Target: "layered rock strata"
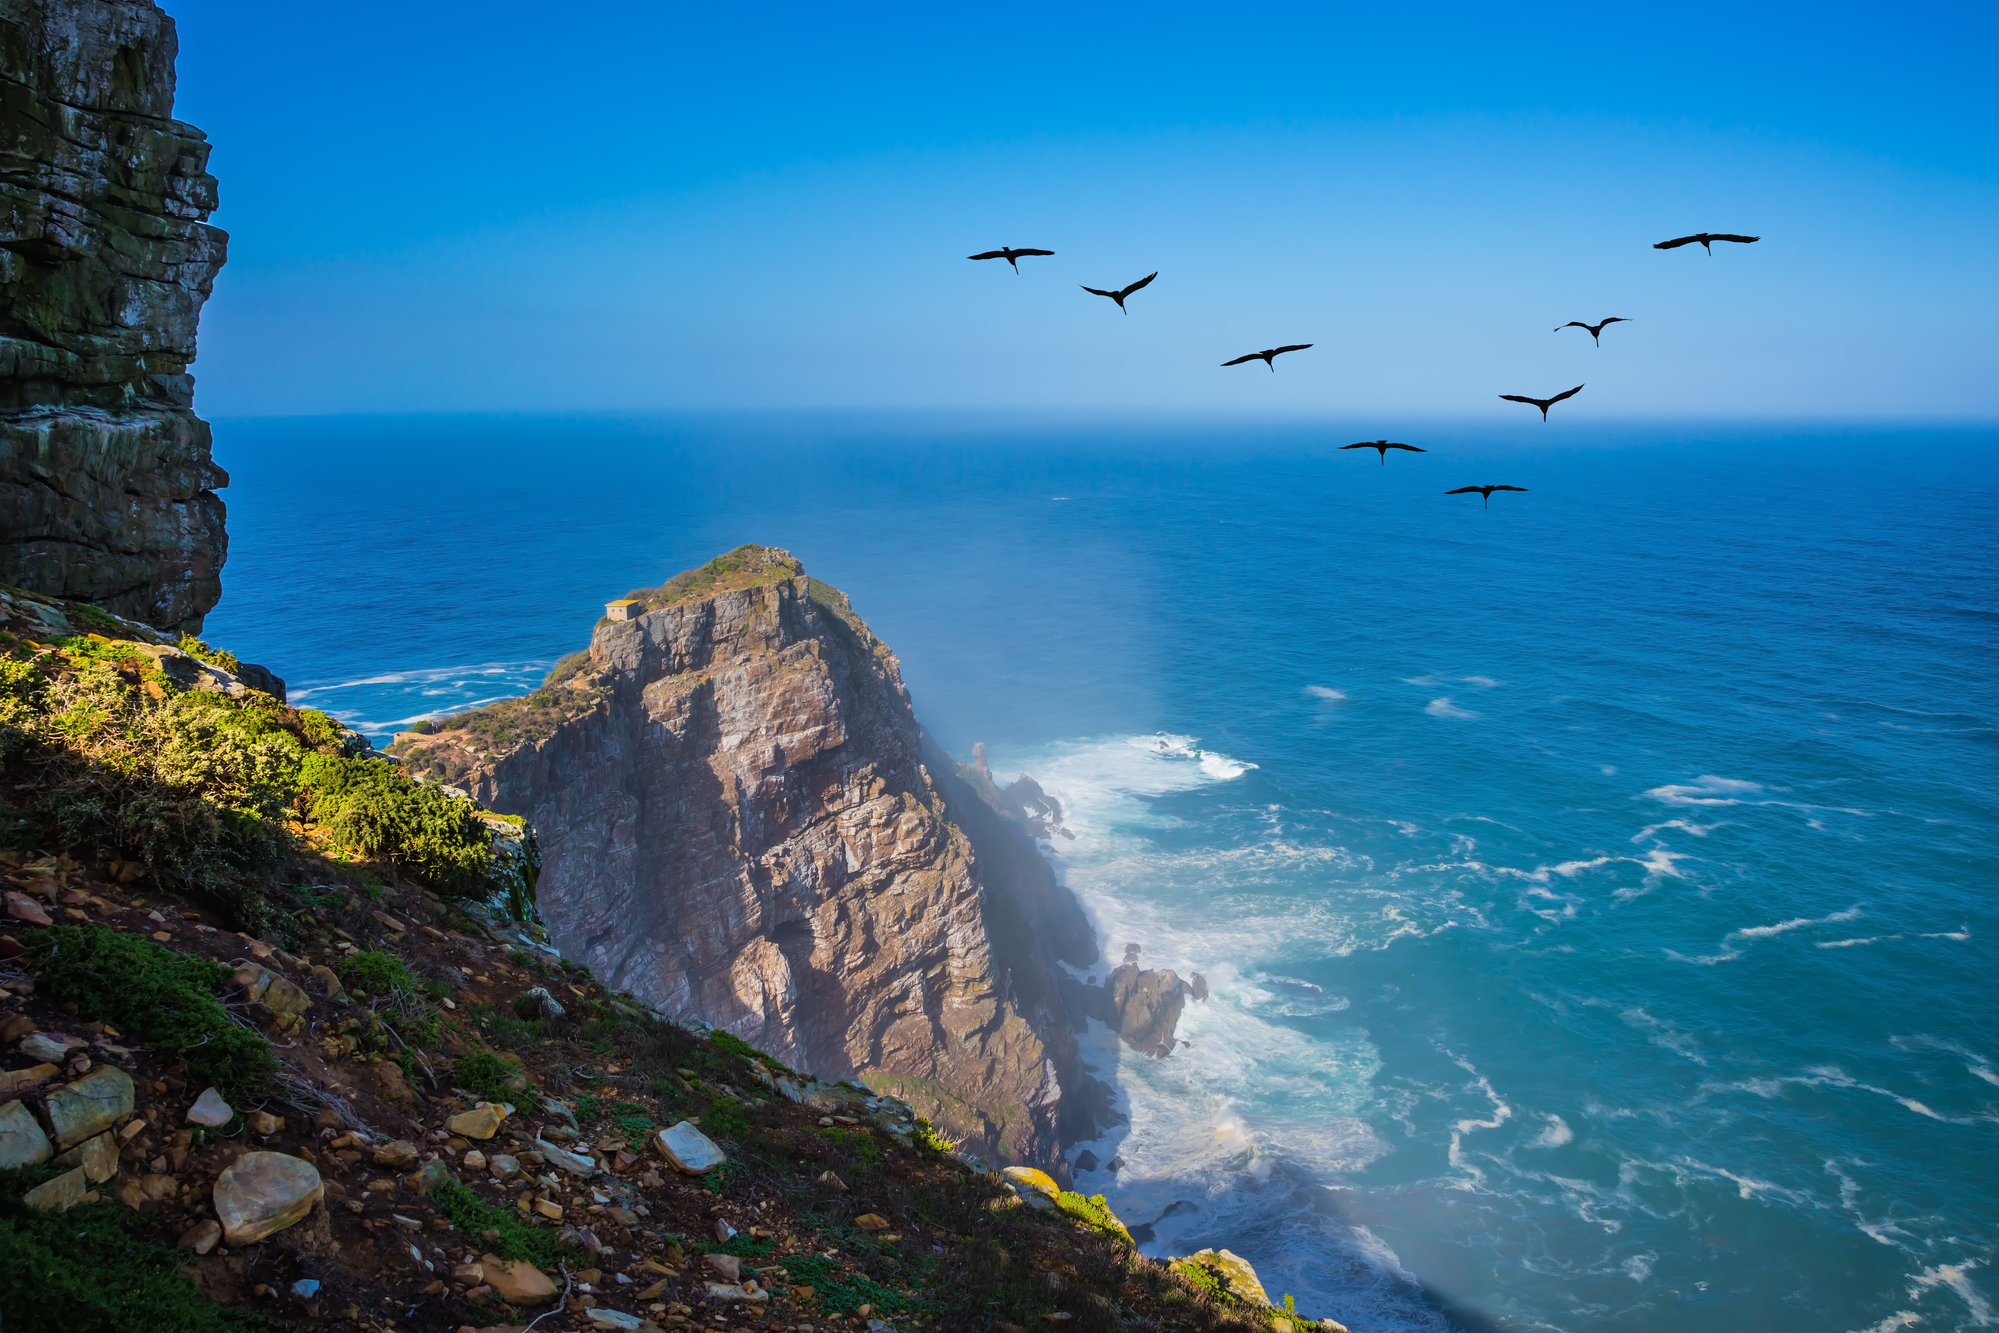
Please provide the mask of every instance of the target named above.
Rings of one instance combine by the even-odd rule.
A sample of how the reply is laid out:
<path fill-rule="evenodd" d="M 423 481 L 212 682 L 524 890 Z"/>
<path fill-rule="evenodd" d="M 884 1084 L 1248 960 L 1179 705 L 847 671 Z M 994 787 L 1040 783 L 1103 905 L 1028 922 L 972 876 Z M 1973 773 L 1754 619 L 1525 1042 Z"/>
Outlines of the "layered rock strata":
<path fill-rule="evenodd" d="M 1063 1066 L 1075 1059 L 1049 957 L 1034 943 L 1032 921 L 1062 914 L 1052 903 L 1020 903 L 960 826 L 931 766 L 895 658 L 836 591 L 810 580 L 784 551 L 745 547 L 660 589 L 636 593 L 633 619 L 599 622 L 586 657 L 568 660 L 537 694 L 448 722 L 441 732 L 401 737 L 394 748 L 416 770 L 462 786 L 490 807 L 530 819 L 543 849 L 538 905 L 561 952 L 672 1017 L 710 1021 L 801 1070 L 894 1092 L 974 1151 L 1059 1167 Z"/>
<path fill-rule="evenodd" d="M 173 21 L 148 0 L 0 0 L 0 381 L 0 581 L 63 598 L 89 601 L 159 628 L 196 631 L 218 598 L 227 544 L 220 490 L 229 479 L 212 461 L 210 429 L 191 411 L 198 316 L 225 259 L 226 235 L 205 221 L 217 205 L 217 184 L 206 168 L 209 146 L 201 131 L 172 118 L 177 37 Z"/>

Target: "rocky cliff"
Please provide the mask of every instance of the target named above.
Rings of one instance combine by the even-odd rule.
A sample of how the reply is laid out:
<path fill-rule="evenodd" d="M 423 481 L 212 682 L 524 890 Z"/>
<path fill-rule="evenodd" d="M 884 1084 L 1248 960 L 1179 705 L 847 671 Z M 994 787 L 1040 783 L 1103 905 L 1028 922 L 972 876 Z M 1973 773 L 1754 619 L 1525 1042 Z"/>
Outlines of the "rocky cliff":
<path fill-rule="evenodd" d="M 539 907 L 562 953 L 671 1016 L 713 1022 L 801 1070 L 894 1091 L 971 1148 L 1058 1167 L 1065 1087 L 1086 1089 L 1062 1010 L 1051 950 L 1037 941 L 1036 922 L 1062 920 L 1048 935 L 1080 963 L 1096 959 L 1086 923 L 1051 876 L 1023 891 L 1018 868 L 998 863 L 1032 847 L 996 843 L 990 873 L 932 770 L 895 658 L 836 591 L 810 579 L 786 552 L 747 546 L 620 605 L 626 620 L 599 622 L 587 652 L 565 662 L 537 694 L 447 721 L 440 731 L 397 740 L 412 769 L 464 787 L 493 808 L 529 818 L 542 843 Z"/>
<path fill-rule="evenodd" d="M 210 148 L 200 130 L 172 119 L 177 38 L 172 19 L 146 0 L 0 0 L 0 383 L 0 580 L 61 598 L 89 601 L 161 628 L 194 631 L 218 599 L 227 544 L 220 490 L 228 478 L 212 461 L 210 431 L 191 411 L 197 319 L 225 257 L 226 235 L 204 221 L 217 205 L 216 180 L 205 169 Z"/>

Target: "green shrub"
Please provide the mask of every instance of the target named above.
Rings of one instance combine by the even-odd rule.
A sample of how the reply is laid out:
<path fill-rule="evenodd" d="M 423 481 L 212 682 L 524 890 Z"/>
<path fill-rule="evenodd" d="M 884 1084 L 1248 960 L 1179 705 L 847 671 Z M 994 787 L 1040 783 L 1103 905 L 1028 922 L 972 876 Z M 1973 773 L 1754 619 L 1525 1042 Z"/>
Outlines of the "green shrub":
<path fill-rule="evenodd" d="M 1134 1244 L 1129 1232 L 1109 1208 L 1103 1195 L 1085 1197 L 1076 1192 L 1060 1191 L 1056 1204 L 1060 1211 L 1097 1230 L 1110 1235 L 1128 1245 Z"/>
<path fill-rule="evenodd" d="M 71 658 L 84 658 L 111 663 L 151 661 L 149 657 L 127 642 L 107 639 L 101 636 L 77 635 L 58 640 L 55 646 Z"/>
<path fill-rule="evenodd" d="M 379 950 L 351 954 L 342 966 L 342 977 L 351 989 L 367 993 L 371 1008 L 407 1045 L 421 1048 L 434 1045 L 441 1035 L 441 1018 L 436 1007 L 429 1003 L 417 978 L 399 957 Z"/>
<path fill-rule="evenodd" d="M 177 645 L 183 653 L 233 674 L 239 672 L 242 664 L 234 654 L 226 650 L 215 649 L 203 641 L 192 636 L 183 636 Z"/>
<path fill-rule="evenodd" d="M 148 1046 L 164 1061 L 183 1060 L 196 1083 L 212 1083 L 229 1095 L 255 1096 L 267 1087 L 277 1064 L 261 1034 L 232 1022 L 217 997 L 232 975 L 228 967 L 168 949 L 146 938 L 96 925 L 55 926 L 25 930 L 20 937 L 29 963 L 54 996 Z"/>
<path fill-rule="evenodd" d="M 747 1134 L 750 1128 L 749 1122 L 735 1102 L 726 1098 L 711 1104 L 703 1113 L 701 1120 L 702 1131 L 712 1136 L 739 1139 Z"/>
<path fill-rule="evenodd" d="M 821 1255 L 787 1256 L 783 1261 L 783 1267 L 791 1283 L 812 1285 L 815 1301 L 830 1313 L 853 1314 L 863 1304 L 873 1305 L 877 1313 L 898 1313 L 910 1307 L 913 1301 L 865 1275 L 843 1269 L 836 1260 Z"/>
<path fill-rule="evenodd" d="M 311 754 L 304 757 L 300 778 L 311 795 L 311 813 L 346 850 L 370 859 L 382 859 L 405 867 L 444 897 L 482 898 L 492 890 L 488 877 L 494 862 L 491 833 L 474 814 L 472 803 L 450 797 L 437 788 L 414 783 L 389 761 Z"/>
<path fill-rule="evenodd" d="M 454 1068 L 452 1079 L 456 1085 L 491 1102 L 512 1104 L 525 1113 L 537 1112 L 541 1104 L 539 1097 L 531 1085 L 517 1088 L 509 1086 L 509 1082 L 525 1075 L 520 1061 L 487 1051 L 476 1051 L 460 1059 Z"/>
<path fill-rule="evenodd" d="M 125 1333 L 138 1328 L 153 1333 L 248 1333 L 277 1327 L 262 1316 L 248 1310 L 217 1305 L 201 1297 L 180 1270 L 185 1254 L 136 1235 L 137 1214 L 110 1201 L 76 1207 L 59 1214 L 35 1215 L 20 1204 L 22 1194 L 59 1170 L 45 1167 L 0 1174 L 0 1324 L 11 1333 Z"/>
<path fill-rule="evenodd" d="M 577 1251 L 558 1242 L 554 1237 L 524 1221 L 517 1211 L 489 1204 L 456 1180 L 442 1182 L 431 1189 L 429 1198 L 463 1236 L 480 1237 L 484 1231 L 497 1230 L 498 1238 L 481 1242 L 503 1260 L 527 1260 L 551 1274 L 557 1274 L 561 1264 L 573 1260 Z"/>

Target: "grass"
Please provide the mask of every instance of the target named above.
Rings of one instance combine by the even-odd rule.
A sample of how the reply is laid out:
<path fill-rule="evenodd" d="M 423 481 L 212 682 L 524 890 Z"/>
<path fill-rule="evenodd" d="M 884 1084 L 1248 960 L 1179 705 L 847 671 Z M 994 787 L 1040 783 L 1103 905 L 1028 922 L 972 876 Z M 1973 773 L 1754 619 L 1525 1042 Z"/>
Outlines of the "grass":
<path fill-rule="evenodd" d="M 375 1015 L 392 1028 L 407 1046 L 425 1048 L 435 1045 L 441 1035 L 440 1011 L 426 1000 L 424 987 L 399 957 L 377 950 L 353 954 L 343 965 L 343 979 L 351 990 L 365 992 Z"/>
<path fill-rule="evenodd" d="M 241 670 L 241 661 L 230 651 L 213 648 L 205 642 L 192 636 L 183 636 L 178 645 L 181 651 L 196 659 L 233 674 Z"/>
<path fill-rule="evenodd" d="M 648 612 L 727 592 L 762 586 L 798 576 L 804 572 L 802 563 L 779 549 L 748 543 L 714 558 L 697 568 L 679 573 L 657 588 L 632 590 L 624 599 L 642 603 Z"/>
<path fill-rule="evenodd" d="M 487 1051 L 476 1051 L 458 1060 L 451 1077 L 456 1085 L 479 1095 L 490 1102 L 511 1104 L 527 1114 L 539 1109 L 541 1100 L 530 1085 L 516 1089 L 508 1086 L 509 1080 L 523 1076 L 523 1067 L 519 1061 Z"/>
<path fill-rule="evenodd" d="M 115 1202 L 104 1201 L 45 1216 L 31 1213 L 19 1204 L 22 1194 L 61 1170 L 47 1167 L 0 1173 L 0 1324 L 10 1333 L 125 1333 L 138 1328 L 153 1333 L 257 1333 L 279 1327 L 252 1311 L 218 1305 L 199 1296 L 192 1282 L 179 1271 L 184 1254 L 136 1236 L 131 1228 L 139 1216 Z"/>
<path fill-rule="evenodd" d="M 1120 1240 L 1128 1246 L 1135 1244 L 1127 1229 L 1109 1208 L 1103 1195 L 1084 1197 L 1080 1193 L 1061 1191 L 1057 1199 L 1057 1206 L 1061 1212 L 1097 1230 Z"/>
<path fill-rule="evenodd" d="M 552 1274 L 562 1262 L 575 1256 L 574 1248 L 562 1245 L 545 1231 L 522 1220 L 516 1211 L 482 1201 L 471 1189 L 456 1181 L 445 1181 L 431 1188 L 429 1198 L 461 1234 L 474 1238 L 504 1261 L 525 1260 Z M 483 1233 L 490 1230 L 499 1232 L 495 1239 L 483 1240 Z"/>
<path fill-rule="evenodd" d="M 53 995 L 151 1048 L 167 1061 L 182 1060 L 197 1083 L 211 1083 L 228 1095 L 255 1095 L 267 1088 L 277 1065 L 263 1036 L 231 1021 L 218 999 L 232 972 L 228 967 L 172 951 L 148 939 L 95 925 L 59 925 L 22 931 L 21 939 L 27 958 Z"/>
<path fill-rule="evenodd" d="M 490 830 L 475 816 L 470 803 L 447 796 L 440 789 L 411 781 L 396 765 L 384 760 L 362 760 L 314 753 L 304 758 L 299 777 L 310 797 L 310 813 L 345 848 L 361 856 L 395 863 L 424 881 L 443 898 L 485 897 L 490 890 L 495 858 Z"/>

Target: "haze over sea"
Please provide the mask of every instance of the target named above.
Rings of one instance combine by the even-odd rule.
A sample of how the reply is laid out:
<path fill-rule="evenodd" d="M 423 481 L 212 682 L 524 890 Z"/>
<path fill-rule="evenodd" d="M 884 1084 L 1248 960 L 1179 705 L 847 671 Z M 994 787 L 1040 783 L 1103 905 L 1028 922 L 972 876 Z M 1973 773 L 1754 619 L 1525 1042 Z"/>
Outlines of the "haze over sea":
<path fill-rule="evenodd" d="M 383 738 L 412 719 L 520 692 L 586 639 L 602 603 L 751 539 L 785 547 L 839 588 L 898 653 L 921 720 L 961 758 L 981 739 L 1001 780 L 1032 772 L 1067 808 L 1059 865 L 1097 922 L 1108 967 L 1134 942 L 1145 965 L 1203 972 L 1214 995 L 1188 1007 L 1175 1055 L 1151 1062 L 1096 1031 L 1087 1045 L 1116 1076 L 1131 1121 L 1088 1147 L 1123 1170 L 1078 1173 L 1164 1254 L 1224 1245 L 1252 1259 L 1270 1289 L 1362 1329 L 1952 1330 L 1999 1321 L 1999 955 L 1999 656 L 1999 430 L 1811 425 L 1572 425 L 1435 423 L 829 416 L 299 418 L 218 422 L 216 456 L 233 473 L 226 594 L 206 636 L 284 675 L 293 695 Z M 1432 452 L 1387 460 L 1331 448 L 1389 431 Z M 1529 487 L 1482 504 L 1445 488 L 1487 481 Z"/>

